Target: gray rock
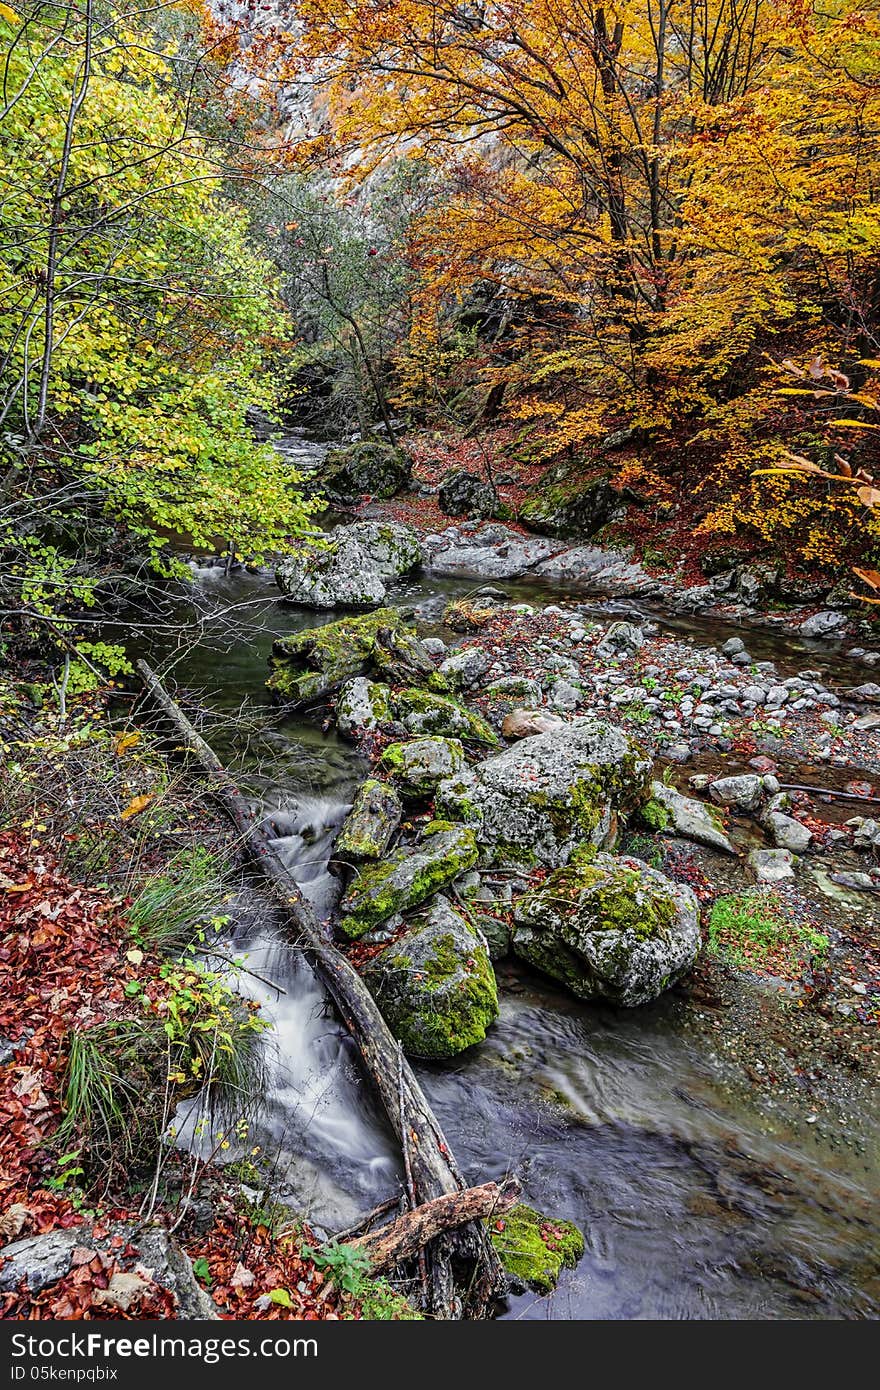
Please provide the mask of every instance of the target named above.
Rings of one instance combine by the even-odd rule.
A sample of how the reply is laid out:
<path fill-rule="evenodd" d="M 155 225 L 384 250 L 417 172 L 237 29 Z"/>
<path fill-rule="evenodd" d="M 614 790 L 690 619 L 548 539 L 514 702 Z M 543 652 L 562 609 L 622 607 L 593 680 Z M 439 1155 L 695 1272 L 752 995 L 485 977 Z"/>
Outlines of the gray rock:
<path fill-rule="evenodd" d="M 762 778 L 754 773 L 716 779 L 710 783 L 708 788 L 711 799 L 718 804 L 746 812 L 754 811 L 760 806 L 764 797 L 764 790 Z"/>
<path fill-rule="evenodd" d="M 429 907 L 409 920 L 404 934 L 370 960 L 361 973 L 391 1029 L 409 1055 L 427 1059 L 441 1059 L 453 1056 L 481 1041 L 498 1014 L 497 988 L 486 939 L 441 895 Z"/>
<path fill-rule="evenodd" d="M 575 861 L 556 871 L 538 888 L 522 897 L 514 907 L 513 952 L 584 1000 L 603 999 L 623 1007 L 635 1007 L 655 999 L 693 965 L 700 948 L 699 906 L 691 888 L 673 882 L 638 860 L 599 853 L 591 862 Z"/>
<path fill-rule="evenodd" d="M 426 651 L 435 659 L 443 659 L 448 649 L 446 643 L 441 639 L 437 637 L 423 637 L 422 644 Z"/>
<path fill-rule="evenodd" d="M 319 490 L 331 501 L 346 505 L 357 503 L 365 493 L 376 498 L 389 498 L 409 482 L 412 461 L 398 449 L 389 444 L 363 440 L 343 447 L 329 450 L 325 458 L 319 481 Z"/>
<path fill-rule="evenodd" d="M 137 1253 L 136 1259 L 155 1281 L 173 1293 L 180 1317 L 201 1320 L 214 1320 L 220 1318 L 216 1306 L 196 1280 L 190 1261 L 182 1249 L 163 1228 L 111 1223 L 105 1236 L 95 1240 L 89 1224 L 30 1237 L 4 1246 L 0 1271 L 0 1291 L 12 1291 L 24 1280 L 31 1293 L 37 1293 L 53 1284 L 70 1270 L 76 1246 L 117 1254 L 110 1242 L 119 1236 L 125 1246 L 133 1245 Z"/>
<path fill-rule="evenodd" d="M 420 538 L 414 528 L 404 523 L 394 521 L 363 520 L 342 528 L 337 527 L 332 534 L 335 540 L 343 530 L 347 538 L 357 543 L 371 564 L 375 566 L 384 579 L 393 580 L 412 573 L 421 566 L 423 557 Z"/>
<path fill-rule="evenodd" d="M 778 811 L 768 811 L 763 818 L 763 822 L 778 847 L 799 855 L 807 851 L 813 839 L 812 832 L 794 818 Z"/>
<path fill-rule="evenodd" d="M 550 703 L 554 708 L 563 712 L 573 712 L 584 700 L 583 690 L 564 679 L 555 680 L 550 688 L 549 697 Z"/>
<path fill-rule="evenodd" d="M 392 778 L 405 798 L 417 799 L 431 795 L 442 781 L 463 772 L 465 763 L 463 747 L 459 739 L 440 737 L 423 737 L 407 742 L 393 743 L 384 750 L 378 768 Z"/>
<path fill-rule="evenodd" d="M 525 537 L 511 530 L 504 542 L 482 543 L 479 534 L 469 543 L 452 543 L 431 555 L 430 568 L 435 574 L 498 579 L 513 578 L 531 570 L 558 549 L 558 543 L 536 537 Z"/>
<path fill-rule="evenodd" d="M 596 649 L 596 655 L 606 659 L 614 658 L 623 653 L 635 653 L 644 645 L 645 637 L 642 629 L 634 624 L 627 622 L 619 622 L 613 624 L 606 632 Z"/>
<path fill-rule="evenodd" d="M 675 834 L 730 854 L 737 854 L 736 850 L 725 832 L 718 812 L 706 803 L 687 797 L 675 789 L 659 781 L 654 781 L 651 786 L 651 795 L 667 812 L 670 818 L 670 827 Z"/>
<path fill-rule="evenodd" d="M 724 655 L 730 657 L 745 650 L 745 645 L 741 638 L 733 637 L 724 643 L 721 650 Z"/>
<path fill-rule="evenodd" d="M 633 811 L 646 797 L 652 763 L 644 751 L 617 728 L 586 718 L 573 721 L 562 730 L 529 738 L 440 785 L 436 798 L 437 814 L 477 827 L 485 854 L 503 857 L 510 855 L 521 862 L 558 866 L 566 862 L 575 846 L 584 841 L 603 847 L 615 841 L 619 815 Z"/>
<path fill-rule="evenodd" d="M 361 733 L 390 723 L 392 719 L 391 692 L 387 685 L 373 682 L 364 677 L 357 677 L 345 683 L 338 696 L 336 708 L 336 721 L 340 733 L 347 737 L 356 737 Z"/>
<path fill-rule="evenodd" d="M 880 685 L 873 682 L 867 682 L 858 686 L 848 689 L 846 693 L 849 697 L 858 700 L 873 703 L 880 703 Z"/>
<path fill-rule="evenodd" d="M 497 508 L 498 498 L 494 487 L 475 474 L 462 470 L 448 472 L 441 480 L 438 493 L 438 501 L 440 510 L 448 515 L 475 517 L 490 517 Z"/>
<path fill-rule="evenodd" d="M 747 862 L 758 883 L 771 884 L 794 878 L 793 857 L 791 852 L 783 847 L 775 849 L 755 849 L 749 853 Z"/>
<path fill-rule="evenodd" d="M 846 821 L 847 826 L 854 830 L 853 844 L 855 848 L 860 849 L 880 848 L 880 824 L 876 819 L 856 817 Z"/>
<path fill-rule="evenodd" d="M 323 543 L 318 545 L 305 540 L 285 557 L 276 569 L 276 581 L 287 603 L 318 609 L 331 609 L 337 607 L 371 607 L 380 605 L 384 601 L 387 591 L 384 578 L 358 540 L 344 531 L 339 535 L 323 537 Z"/>
<path fill-rule="evenodd" d="M 790 694 L 784 685 L 778 684 L 771 686 L 766 694 L 765 707 L 768 710 L 781 708 L 790 699 Z"/>
<path fill-rule="evenodd" d="M 812 615 L 799 624 L 796 630 L 802 636 L 810 638 L 822 637 L 832 635 L 842 635 L 841 631 L 846 625 L 847 620 L 844 614 L 835 610 L 824 610 Z"/>
<path fill-rule="evenodd" d="M 489 668 L 491 661 L 490 657 L 481 647 L 470 647 L 454 652 L 441 663 L 439 670 L 451 688 L 457 690 L 469 689 L 476 684 Z"/>

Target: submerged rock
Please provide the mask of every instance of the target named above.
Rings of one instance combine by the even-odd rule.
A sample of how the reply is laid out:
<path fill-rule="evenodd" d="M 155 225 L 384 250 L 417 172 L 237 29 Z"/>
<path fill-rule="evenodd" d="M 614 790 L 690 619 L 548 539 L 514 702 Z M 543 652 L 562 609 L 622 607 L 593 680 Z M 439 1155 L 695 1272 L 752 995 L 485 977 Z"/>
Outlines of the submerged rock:
<path fill-rule="evenodd" d="M 562 1268 L 575 1268 L 585 1251 L 584 1237 L 575 1225 L 569 1221 L 545 1216 L 525 1204 L 518 1204 L 498 1220 L 489 1219 L 486 1224 L 494 1247 L 504 1269 L 511 1278 L 514 1293 L 526 1287 L 540 1293 L 549 1293 L 556 1287 Z"/>
<path fill-rule="evenodd" d="M 356 737 L 363 731 L 371 730 L 391 722 L 393 718 L 390 688 L 384 684 L 372 682 L 365 677 L 357 677 L 344 685 L 337 700 L 336 709 L 336 719 L 339 732 L 345 737 Z"/>
<path fill-rule="evenodd" d="M 557 866 L 566 863 L 576 845 L 585 841 L 604 848 L 615 841 L 618 830 L 618 813 L 628 814 L 646 798 L 652 764 L 646 753 L 621 731 L 609 725 L 587 718 L 574 721 L 559 730 L 527 739 L 440 785 L 437 795 L 438 814 L 476 827 L 484 854 L 491 860 Z"/>
<path fill-rule="evenodd" d="M 394 705 L 397 716 L 410 733 L 417 734 L 435 734 L 443 736 L 473 740 L 495 747 L 500 747 L 500 741 L 490 725 L 477 714 L 455 700 L 416 688 L 410 688 L 399 693 L 395 698 Z"/>
<path fill-rule="evenodd" d="M 381 859 L 402 819 L 403 810 L 399 797 L 393 788 L 377 779 L 370 778 L 360 787 L 336 841 L 334 853 L 337 858 L 350 862 Z"/>
<path fill-rule="evenodd" d="M 435 736 L 414 739 L 408 742 L 396 742 L 385 748 L 379 766 L 396 782 L 404 796 L 416 799 L 432 796 L 440 782 L 462 771 L 465 766 L 464 751 L 460 740 Z"/>
<path fill-rule="evenodd" d="M 409 1055 L 429 1059 L 441 1059 L 455 1055 L 481 1041 L 498 1014 L 497 987 L 485 940 L 447 900 L 439 896 L 428 908 L 409 921 L 404 933 L 369 962 L 361 972 L 391 1029 Z"/>
<path fill-rule="evenodd" d="M 730 854 L 738 853 L 724 830 L 719 813 L 712 807 L 698 800 L 686 796 L 675 789 L 659 781 L 654 781 L 651 786 L 651 799 L 666 811 L 668 818 L 666 827 L 654 827 L 671 829 L 675 834 Z"/>
<path fill-rule="evenodd" d="M 330 501 L 347 505 L 356 504 L 365 493 L 377 498 L 390 498 L 408 484 L 411 472 L 411 460 L 402 452 L 390 444 L 374 441 L 360 441 L 349 445 L 328 450 L 320 476 L 320 490 Z"/>
<path fill-rule="evenodd" d="M 343 897 L 341 929 L 349 938 L 356 938 L 398 913 L 403 913 L 422 904 L 446 884 L 477 863 L 478 849 L 474 833 L 465 827 L 434 821 L 424 832 L 424 839 L 418 846 L 396 849 L 380 863 L 364 868 Z"/>
<path fill-rule="evenodd" d="M 693 889 L 673 881 L 638 860 L 599 853 L 592 860 L 581 854 L 514 905 L 513 950 L 521 959 L 561 983 L 582 1000 L 603 999 L 620 1006 L 634 1007 L 654 1000 L 692 966 L 700 950 L 699 908 Z"/>

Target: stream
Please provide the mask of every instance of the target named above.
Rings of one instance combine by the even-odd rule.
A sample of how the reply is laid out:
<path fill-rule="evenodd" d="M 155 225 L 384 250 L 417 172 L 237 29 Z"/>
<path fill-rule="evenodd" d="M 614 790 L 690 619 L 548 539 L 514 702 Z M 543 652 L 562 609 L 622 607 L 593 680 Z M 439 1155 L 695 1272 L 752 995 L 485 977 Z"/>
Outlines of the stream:
<path fill-rule="evenodd" d="M 687 1006 L 673 996 L 633 1012 L 583 1005 L 513 964 L 498 966 L 502 1014 L 483 1045 L 444 1065 L 418 1064 L 416 1070 L 463 1170 L 475 1182 L 517 1172 L 527 1201 L 551 1215 L 573 1219 L 586 1234 L 586 1256 L 549 1299 L 527 1294 L 509 1299 L 501 1317 L 542 1319 L 825 1318 L 873 1317 L 880 1311 L 876 1166 L 844 1146 L 831 1148 L 806 1129 L 797 1130 L 730 1089 L 704 1038 L 689 1028 Z M 336 618 L 278 605 L 271 576 L 201 566 L 193 577 L 211 611 L 200 641 L 174 652 L 172 638 L 150 639 L 150 655 L 222 717 L 207 735 L 275 825 L 280 851 L 322 916 L 330 909 L 338 885 L 328 868 L 334 837 L 366 768 L 356 751 L 314 722 L 281 717 L 265 703 L 267 660 L 273 637 Z M 355 1052 L 309 968 L 284 940 L 244 920 L 236 930 L 235 951 L 253 972 L 246 985 L 270 1019 L 266 1108 L 248 1136 L 271 1168 L 273 1191 L 326 1231 L 338 1229 L 398 1189 L 399 1153 L 359 1069 Z M 400 583 L 393 601 L 414 606 L 422 632 L 432 632 L 449 597 L 472 590 L 475 581 L 425 577 Z M 757 632 L 748 645 L 786 670 L 804 666 L 804 644 L 778 633 Z M 678 616 L 667 625 L 701 645 L 723 641 L 736 627 Z M 511 598 L 547 604 L 572 595 L 551 586 L 504 581 Z M 808 664 L 834 665 L 825 647 Z"/>

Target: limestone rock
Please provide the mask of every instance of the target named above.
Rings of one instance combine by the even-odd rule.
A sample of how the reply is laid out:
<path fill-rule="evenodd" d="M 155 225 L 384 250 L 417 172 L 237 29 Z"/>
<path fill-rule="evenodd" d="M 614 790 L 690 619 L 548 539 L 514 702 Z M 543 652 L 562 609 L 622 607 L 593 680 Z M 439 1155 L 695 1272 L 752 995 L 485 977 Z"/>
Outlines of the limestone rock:
<path fill-rule="evenodd" d="M 756 774 L 744 774 L 716 779 L 710 783 L 708 788 L 711 799 L 720 805 L 744 812 L 753 812 L 761 806 L 765 793 L 762 777 Z"/>
<path fill-rule="evenodd" d="M 358 502 L 365 493 L 376 498 L 391 498 L 409 482 L 412 461 L 402 452 L 390 444 L 374 441 L 360 441 L 349 445 L 329 450 L 325 458 L 320 478 L 320 490 L 332 502 L 348 505 Z"/>
<path fill-rule="evenodd" d="M 442 736 L 472 740 L 494 747 L 499 747 L 499 739 L 489 724 L 479 715 L 453 699 L 415 688 L 411 688 L 401 692 L 395 697 L 394 704 L 396 715 L 411 734 L 434 734 Z"/>
<path fill-rule="evenodd" d="M 431 736 L 391 744 L 384 750 L 379 766 L 381 770 L 391 777 L 406 798 L 416 799 L 433 795 L 439 783 L 462 772 L 465 767 L 464 752 L 460 740 Z"/>
<path fill-rule="evenodd" d="M 515 904 L 513 946 L 516 955 L 563 985 L 584 1000 L 603 999 L 622 1007 L 634 1007 L 655 999 L 693 965 L 700 948 L 699 906 L 691 888 L 674 882 L 639 860 L 600 853 L 591 859 L 580 854 Z"/>
<path fill-rule="evenodd" d="M 675 834 L 730 854 L 738 853 L 724 830 L 719 814 L 714 808 L 701 801 L 689 797 L 659 781 L 654 781 L 651 786 L 651 798 L 666 810 L 669 817 L 668 826 Z"/>
<path fill-rule="evenodd" d="M 390 689 L 386 685 L 369 681 L 366 677 L 359 676 L 346 683 L 341 689 L 336 706 L 336 720 L 339 731 L 343 736 L 355 738 L 364 731 L 371 730 L 391 722 L 393 718 Z"/>
<path fill-rule="evenodd" d="M 393 788 L 372 777 L 360 787 L 336 841 L 333 855 L 347 862 L 381 859 L 402 818 L 403 810 L 399 797 Z"/>

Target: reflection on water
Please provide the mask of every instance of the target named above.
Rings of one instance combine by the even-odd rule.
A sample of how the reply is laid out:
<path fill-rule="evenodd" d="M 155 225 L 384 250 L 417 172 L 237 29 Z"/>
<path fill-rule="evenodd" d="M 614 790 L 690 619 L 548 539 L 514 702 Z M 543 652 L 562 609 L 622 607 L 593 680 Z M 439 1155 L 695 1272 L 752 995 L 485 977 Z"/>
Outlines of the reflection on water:
<path fill-rule="evenodd" d="M 748 1318 L 873 1316 L 880 1310 L 880 1257 L 872 1178 L 856 1164 L 793 1134 L 770 1134 L 756 1099 L 753 1109 L 730 1095 L 715 1077 L 676 1000 L 630 1013 L 586 1007 L 511 968 L 503 972 L 503 1015 L 483 1045 L 446 1066 L 422 1066 L 418 1072 L 464 1170 L 476 1181 L 517 1171 L 529 1202 L 574 1221 L 587 1233 L 587 1257 L 549 1300 L 525 1296 L 512 1300 L 505 1316 L 572 1318 Z M 274 1164 L 274 1186 L 328 1229 L 340 1227 L 399 1186 L 398 1156 L 345 1034 L 328 1009 L 323 991 L 291 946 L 261 929 L 234 942 L 249 968 L 248 986 L 272 1020 L 266 1111 L 251 1137 Z M 210 736 L 224 758 L 242 767 L 244 782 L 273 825 L 279 847 L 322 917 L 330 912 L 338 886 L 328 867 L 333 837 L 365 769 L 353 749 L 309 724 L 279 718 L 262 704 L 267 655 L 275 634 L 315 625 L 315 615 L 277 606 L 266 576 L 204 574 L 222 616 L 199 644 L 176 652 L 175 678 L 197 689 L 220 714 L 245 707 L 245 725 L 220 723 Z M 409 584 L 402 595 L 436 623 L 444 601 L 470 583 Z M 754 648 L 797 670 L 803 643 L 767 650 L 768 637 Z M 536 597 L 535 587 L 504 584 L 514 598 Z M 230 636 L 229 604 L 248 603 Z M 718 623 L 700 642 L 729 636 Z"/>

